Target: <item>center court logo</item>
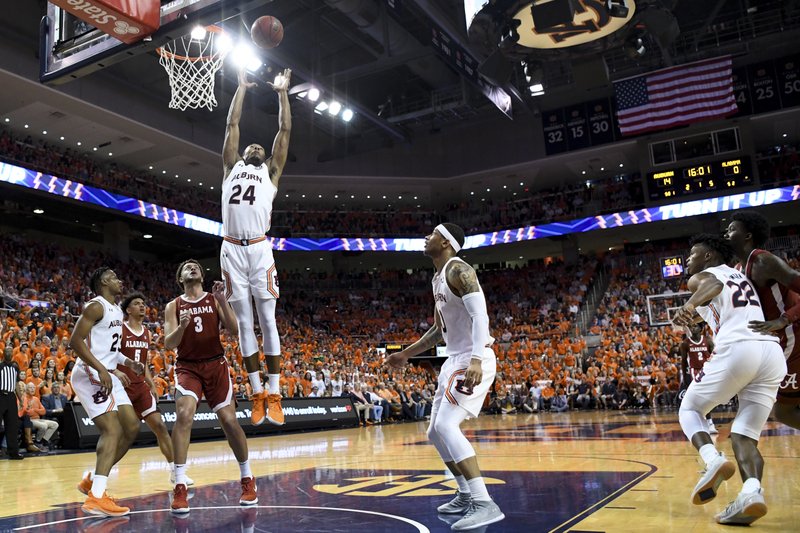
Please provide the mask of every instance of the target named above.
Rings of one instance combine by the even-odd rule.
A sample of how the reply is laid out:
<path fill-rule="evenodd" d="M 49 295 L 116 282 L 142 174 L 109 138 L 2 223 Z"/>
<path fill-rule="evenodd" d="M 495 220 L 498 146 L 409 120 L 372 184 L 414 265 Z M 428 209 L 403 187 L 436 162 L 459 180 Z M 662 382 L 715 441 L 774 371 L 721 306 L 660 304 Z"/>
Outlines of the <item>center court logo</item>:
<path fill-rule="evenodd" d="M 423 497 L 452 495 L 457 486 L 455 480 L 442 474 L 425 474 L 423 475 L 387 475 L 349 478 L 336 485 L 326 484 L 314 485 L 312 489 L 322 493 L 337 495 L 377 497 L 398 496 L 418 496 Z M 486 485 L 504 485 L 505 481 L 496 478 L 484 477 Z"/>

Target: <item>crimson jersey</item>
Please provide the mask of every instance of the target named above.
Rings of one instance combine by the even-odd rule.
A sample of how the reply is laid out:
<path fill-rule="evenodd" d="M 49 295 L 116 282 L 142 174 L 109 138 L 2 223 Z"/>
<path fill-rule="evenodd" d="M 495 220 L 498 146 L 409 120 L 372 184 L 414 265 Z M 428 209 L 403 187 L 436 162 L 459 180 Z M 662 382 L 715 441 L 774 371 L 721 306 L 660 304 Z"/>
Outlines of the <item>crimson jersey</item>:
<path fill-rule="evenodd" d="M 123 323 L 122 330 L 122 336 L 121 351 L 122 355 L 147 367 L 148 363 L 148 351 L 151 339 L 149 330 L 143 326 L 141 333 L 136 334 L 127 323 Z M 120 364 L 116 368 L 123 372 L 129 377 L 131 384 L 144 382 L 144 375 L 138 375 L 131 369 Z"/>
<path fill-rule="evenodd" d="M 198 301 L 188 301 L 182 296 L 175 299 L 175 306 L 176 318 L 179 323 L 181 310 L 188 309 L 191 313 L 190 321 L 184 332 L 180 343 L 177 348 L 176 362 L 185 361 L 198 361 L 207 360 L 223 354 L 223 348 L 220 341 L 220 319 L 217 309 L 215 299 L 212 294 L 206 292 Z"/>
<path fill-rule="evenodd" d="M 766 321 L 777 319 L 784 311 L 797 303 L 800 296 L 792 291 L 787 287 L 781 285 L 774 281 L 769 287 L 755 287 L 762 305 Z M 800 343 L 798 337 L 800 333 L 800 322 L 796 322 L 777 332 L 783 351 L 788 363 L 800 360 Z M 770 252 L 755 248 L 750 254 L 745 269 L 745 275 L 752 280 L 751 272 L 756 256 Z"/>
<path fill-rule="evenodd" d="M 695 380 L 702 370 L 704 363 L 710 359 L 712 354 L 709 348 L 707 336 L 703 334 L 697 342 L 687 335 L 688 346 L 687 352 L 688 366 L 689 373 L 692 379 Z"/>

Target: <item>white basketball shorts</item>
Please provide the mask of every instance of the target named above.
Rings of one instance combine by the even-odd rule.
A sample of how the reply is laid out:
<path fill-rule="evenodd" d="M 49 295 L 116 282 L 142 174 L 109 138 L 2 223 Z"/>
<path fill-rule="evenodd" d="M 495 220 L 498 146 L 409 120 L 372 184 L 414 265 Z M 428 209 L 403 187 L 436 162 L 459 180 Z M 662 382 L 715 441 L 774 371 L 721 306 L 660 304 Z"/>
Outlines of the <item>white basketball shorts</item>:
<path fill-rule="evenodd" d="M 463 387 L 464 378 L 471 359 L 471 354 L 467 354 L 449 357 L 442 367 L 438 379 L 438 387 L 434 397 L 433 408 L 438 410 L 438 406 L 444 401 L 462 407 L 469 413 L 469 417 L 478 417 L 486 396 L 495 379 L 496 371 L 496 358 L 491 348 L 486 348 L 486 356 L 482 361 L 482 381 L 471 389 Z"/>
<path fill-rule="evenodd" d="M 111 393 L 102 392 L 98 374 L 84 362 L 78 361 L 71 375 L 71 384 L 77 396 L 90 418 L 95 418 L 108 412 L 118 411 L 118 405 L 133 405 L 119 379 L 111 372 L 111 377 L 113 385 Z"/>
<path fill-rule="evenodd" d="M 277 272 L 270 242 L 268 239 L 255 244 L 244 246 L 224 241 L 221 247 L 220 258 L 223 280 L 225 284 L 225 293 L 227 301 L 237 301 L 252 296 L 258 299 L 278 299 L 279 293 Z"/>

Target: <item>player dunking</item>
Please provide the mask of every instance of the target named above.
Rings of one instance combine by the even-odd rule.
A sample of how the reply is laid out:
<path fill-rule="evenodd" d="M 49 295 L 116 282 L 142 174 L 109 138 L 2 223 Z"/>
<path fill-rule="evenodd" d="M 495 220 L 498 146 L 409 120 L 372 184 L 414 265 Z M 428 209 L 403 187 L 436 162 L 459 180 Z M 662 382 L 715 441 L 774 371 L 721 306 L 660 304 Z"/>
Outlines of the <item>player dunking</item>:
<path fill-rule="evenodd" d="M 267 158 L 263 146 L 251 143 L 239 156 L 239 124 L 245 92 L 256 83 L 248 82 L 246 70 L 241 68 L 239 74 L 239 85 L 230 107 L 223 149 L 222 215 L 224 239 L 221 248 L 220 259 L 226 298 L 235 311 L 240 337 L 239 345 L 252 389 L 252 423 L 257 426 L 267 420 L 276 426 L 284 423 L 280 391 L 280 341 L 275 318 L 276 305 L 279 294 L 277 273 L 270 243 L 265 238 L 270 227 L 272 206 L 287 157 L 291 125 L 291 111 L 287 92 L 292 72 L 288 68 L 269 85 L 278 93 L 279 107 L 279 129 L 273 143 L 271 156 Z M 264 392 L 260 371 L 258 343 L 254 330 L 253 315 L 253 298 L 263 338 L 263 350 L 266 359 L 268 378 L 268 391 Z"/>
<path fill-rule="evenodd" d="M 176 280 L 183 289 L 183 294 L 167 304 L 165 311 L 165 349 L 177 348 L 175 371 L 176 381 L 176 421 L 172 434 L 175 461 L 176 483 L 173 493 L 172 512 L 181 514 L 189 512 L 186 471 L 186 462 L 193 421 L 198 401 L 203 396 L 218 418 L 240 468 L 242 493 L 239 503 L 246 506 L 257 504 L 256 484 L 249 465 L 246 437 L 237 420 L 233 400 L 233 386 L 220 338 L 221 325 L 234 335 L 237 331 L 236 319 L 224 296 L 222 282 L 214 282 L 213 295 L 203 291 L 203 270 L 198 262 L 190 259 L 180 264 L 176 273 Z"/>
<path fill-rule="evenodd" d="M 800 385 L 798 379 L 800 372 L 800 272 L 795 271 L 780 258 L 763 249 L 770 235 L 770 226 L 766 219 L 757 212 L 751 210 L 734 213 L 725 236 L 731 244 L 746 276 L 753 282 L 762 304 L 766 321 L 750 324 L 754 331 L 765 333 L 773 332 L 778 335 L 787 361 L 787 374 L 780 386 L 774 411 L 775 418 L 784 424 L 800 430 Z"/>
<path fill-rule="evenodd" d="M 75 326 L 70 339 L 70 346 L 81 360 L 75 365 L 71 378 L 72 387 L 100 433 L 96 449 L 97 459 L 94 473 L 87 473 L 77 488 L 88 496 L 82 508 L 85 513 L 100 516 L 124 516 L 130 512 L 129 508 L 117 504 L 106 492 L 108 476 L 112 468 L 126 453 L 139 431 L 139 421 L 124 388 L 123 381 L 127 382 L 127 376 L 115 369 L 121 363 L 141 373 L 144 369 L 141 364 L 134 362 L 120 354 L 120 344 L 122 336 L 123 314 L 114 299 L 121 294 L 122 283 L 109 267 L 100 267 L 91 274 L 90 287 L 97 296 L 86 304 Z"/>
<path fill-rule="evenodd" d="M 125 297 L 120 305 L 127 320 L 123 325 L 123 331 L 121 347 L 122 354 L 132 360 L 142 364 L 145 370 L 143 375 L 138 375 L 121 365 L 117 368 L 127 375 L 129 380 L 126 390 L 135 411 L 140 420 L 144 420 L 156 437 L 160 449 L 169 464 L 170 472 L 170 482 L 173 486 L 176 482 L 172 441 L 167 428 L 157 408 L 157 391 L 147 364 L 148 351 L 151 343 L 150 331 L 144 326 L 144 318 L 146 313 L 145 296 L 140 293 L 134 293 Z M 193 485 L 193 481 L 186 476 L 186 485 Z"/>
<path fill-rule="evenodd" d="M 763 475 L 764 460 L 757 447 L 760 435 L 775 401 L 778 388 L 786 372 L 786 365 L 777 337 L 756 333 L 747 326 L 751 321 L 763 321 L 763 311 L 757 294 L 744 274 L 727 266 L 734 253 L 727 241 L 715 235 L 699 235 L 693 239 L 690 255 L 687 260 L 688 288 L 693 294 L 675 314 L 674 324 L 685 327 L 699 320 L 706 320 L 714 334 L 715 348 L 713 356 L 705 364 L 698 378 L 691 383 L 680 406 L 679 421 L 684 432 L 706 463 L 706 470 L 694 488 L 691 502 L 702 505 L 714 499 L 721 482 L 733 475 L 736 467 L 714 446 L 704 417 L 715 405 L 727 403 L 734 395 L 738 395 L 739 409 L 732 423 L 730 438 L 744 484 L 740 493 L 724 510 L 716 515 L 716 522 L 723 524 L 748 524 L 765 515 L 767 510 L 760 482 Z"/>
<path fill-rule="evenodd" d="M 444 340 L 448 357 L 439 374 L 438 385 L 432 407 L 428 436 L 447 467 L 455 477 L 458 487 L 456 497 L 450 502 L 437 507 L 439 512 L 445 514 L 466 514 L 451 526 L 453 530 L 469 530 L 500 521 L 505 516 L 489 495 L 479 468 L 475 451 L 460 429 L 461 424 L 467 417 L 477 417 L 496 374 L 496 358 L 493 350 L 485 298 L 474 269 L 457 256 L 465 241 L 463 229 L 454 224 L 446 223 L 438 225 L 425 241 L 424 253 L 432 259 L 436 270 L 432 283 L 435 303 L 434 324 L 418 341 L 401 351 L 387 356 L 386 361 L 392 367 L 402 367 L 409 359 L 436 345 L 440 340 Z"/>
<path fill-rule="evenodd" d="M 690 325 L 684 339 L 678 347 L 678 352 L 680 357 L 681 375 L 681 387 L 680 398 L 682 399 L 691 382 L 698 378 L 706 361 L 710 358 L 713 352 L 714 346 L 713 340 L 705 334 L 705 325 L 702 323 Z M 708 428 L 710 434 L 718 434 L 718 431 L 709 412 L 706 416 Z"/>

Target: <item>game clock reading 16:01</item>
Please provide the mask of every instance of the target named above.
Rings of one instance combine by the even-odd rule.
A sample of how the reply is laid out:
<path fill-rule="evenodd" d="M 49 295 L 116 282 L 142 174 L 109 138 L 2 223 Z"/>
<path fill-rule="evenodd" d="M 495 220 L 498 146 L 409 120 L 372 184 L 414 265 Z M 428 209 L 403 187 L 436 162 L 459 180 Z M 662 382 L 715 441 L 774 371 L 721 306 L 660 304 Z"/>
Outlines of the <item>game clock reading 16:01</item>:
<path fill-rule="evenodd" d="M 654 200 L 699 194 L 703 192 L 736 188 L 752 184 L 751 165 L 749 157 L 743 157 L 705 163 L 698 165 L 662 170 L 657 172 L 648 173 L 648 187 L 650 199 Z"/>

